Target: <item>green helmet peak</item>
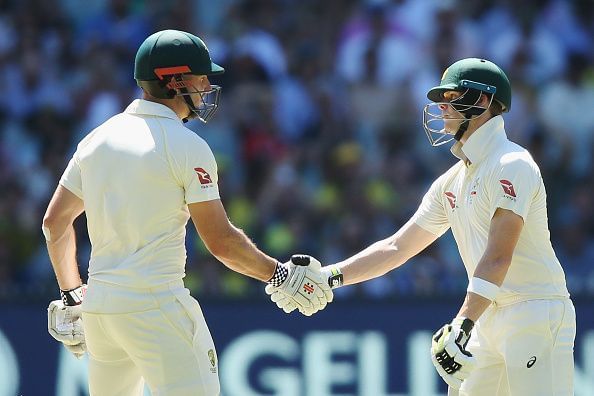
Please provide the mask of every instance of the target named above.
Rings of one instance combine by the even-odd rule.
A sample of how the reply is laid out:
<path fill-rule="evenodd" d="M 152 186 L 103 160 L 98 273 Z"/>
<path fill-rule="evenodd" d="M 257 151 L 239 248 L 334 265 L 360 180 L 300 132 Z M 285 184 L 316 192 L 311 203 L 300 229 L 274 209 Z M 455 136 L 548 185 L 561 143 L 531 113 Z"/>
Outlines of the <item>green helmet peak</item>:
<path fill-rule="evenodd" d="M 492 87 L 496 88 L 493 98 L 503 105 L 503 112 L 510 111 L 512 94 L 510 82 L 504 71 L 494 63 L 484 59 L 474 58 L 467 58 L 458 61 L 449 66 L 444 72 L 439 86 L 434 87 L 429 90 L 427 94 L 428 99 L 434 102 L 439 102 L 443 101 L 443 93 L 447 91 L 459 91 L 463 92 L 470 88 L 477 89 L 486 93 L 492 93 Z"/>

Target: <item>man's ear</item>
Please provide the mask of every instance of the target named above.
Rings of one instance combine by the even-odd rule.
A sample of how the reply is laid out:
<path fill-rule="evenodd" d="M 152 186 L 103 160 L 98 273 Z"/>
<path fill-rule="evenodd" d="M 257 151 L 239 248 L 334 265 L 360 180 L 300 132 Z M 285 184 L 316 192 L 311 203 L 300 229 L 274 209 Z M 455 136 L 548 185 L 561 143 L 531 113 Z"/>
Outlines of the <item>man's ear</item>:
<path fill-rule="evenodd" d="M 490 105 L 491 99 L 487 94 L 481 93 L 480 102 L 479 104 L 484 107 L 486 107 Z"/>
<path fill-rule="evenodd" d="M 165 88 L 168 90 L 167 93 L 168 99 L 172 99 L 178 94 L 178 90 L 175 87 L 176 83 L 174 77 L 175 76 L 165 76 L 165 79 L 159 81 L 159 85 L 163 88 Z"/>

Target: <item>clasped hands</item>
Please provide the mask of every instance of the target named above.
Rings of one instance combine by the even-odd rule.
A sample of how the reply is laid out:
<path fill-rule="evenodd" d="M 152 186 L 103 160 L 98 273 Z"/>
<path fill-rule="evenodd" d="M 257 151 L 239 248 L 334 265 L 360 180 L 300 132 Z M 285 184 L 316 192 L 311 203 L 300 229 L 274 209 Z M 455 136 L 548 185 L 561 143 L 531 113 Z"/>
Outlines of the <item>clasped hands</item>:
<path fill-rule="evenodd" d="M 279 263 L 273 277 L 265 288 L 265 292 L 269 295 L 272 301 L 285 312 L 289 313 L 297 309 L 304 315 L 309 316 L 325 308 L 328 303 L 332 302 L 333 298 L 332 288 L 342 284 L 342 279 L 333 279 L 341 274 L 333 274 L 330 267 L 322 267 L 319 261 L 309 255 L 293 255 L 288 263 Z"/>

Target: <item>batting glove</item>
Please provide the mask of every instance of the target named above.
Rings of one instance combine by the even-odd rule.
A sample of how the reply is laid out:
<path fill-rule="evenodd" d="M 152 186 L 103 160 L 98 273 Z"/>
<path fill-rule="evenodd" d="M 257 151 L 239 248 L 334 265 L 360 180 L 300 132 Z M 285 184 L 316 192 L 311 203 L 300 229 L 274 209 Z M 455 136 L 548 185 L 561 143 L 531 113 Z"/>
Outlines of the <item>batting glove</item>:
<path fill-rule="evenodd" d="M 287 313 L 291 312 L 296 309 L 306 316 L 310 316 L 322 309 L 333 299 L 333 294 L 331 289 L 321 272 L 321 263 L 313 257 L 306 255 L 293 255 L 288 263 L 278 263 L 274 274 L 265 289 L 266 293 L 270 295 L 273 302 Z"/>
<path fill-rule="evenodd" d="M 472 320 L 465 318 L 455 318 L 451 324 L 445 325 L 435 333 L 432 340 L 431 353 L 432 361 L 438 373 L 449 386 L 454 389 L 459 389 L 462 383 L 470 374 L 476 364 L 475 359 L 471 353 L 466 350 L 466 346 L 469 340 L 474 323 Z"/>
<path fill-rule="evenodd" d="M 265 288 L 265 292 L 269 295 L 272 301 L 281 309 L 286 313 L 290 313 L 298 308 L 297 304 L 292 298 L 285 294 L 279 291 L 275 287 L 269 284 Z"/>
<path fill-rule="evenodd" d="M 86 351 L 86 346 L 81 314 L 81 305 L 86 289 L 86 284 L 75 289 L 67 291 L 61 291 L 62 299 L 51 301 L 48 307 L 48 331 L 52 337 L 63 344 L 76 358 L 80 359 Z"/>

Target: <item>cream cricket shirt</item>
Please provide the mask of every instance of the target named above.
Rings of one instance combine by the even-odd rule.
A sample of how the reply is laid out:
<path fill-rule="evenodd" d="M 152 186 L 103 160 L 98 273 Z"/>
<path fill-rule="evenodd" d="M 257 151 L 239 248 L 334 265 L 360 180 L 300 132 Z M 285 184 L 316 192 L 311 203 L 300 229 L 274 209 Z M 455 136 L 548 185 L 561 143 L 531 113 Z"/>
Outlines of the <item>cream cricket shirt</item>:
<path fill-rule="evenodd" d="M 497 116 L 490 120 L 471 135 L 464 145 L 456 142 L 451 151 L 461 160 L 436 180 L 430 188 L 413 218 L 418 225 L 439 237 L 451 228 L 470 279 L 486 248 L 490 222 L 497 208 L 509 209 L 523 218 L 524 225 L 512 258 L 512 262 L 496 302 L 502 304 L 523 299 L 568 296 L 564 273 L 551 245 L 548 225 L 545 188 L 538 167 L 527 150 L 507 139 L 502 116 Z"/>
<path fill-rule="evenodd" d="M 80 142 L 59 183 L 83 200 L 92 249 L 89 267 L 89 278 L 118 285 L 139 288 L 146 288 L 181 279 L 185 273 L 185 227 L 190 215 L 186 204 L 219 199 L 217 169 L 214 156 L 206 142 L 186 127 L 172 110 L 161 104 L 143 100 L 134 100 L 124 112 L 113 117 L 94 130 Z"/>

